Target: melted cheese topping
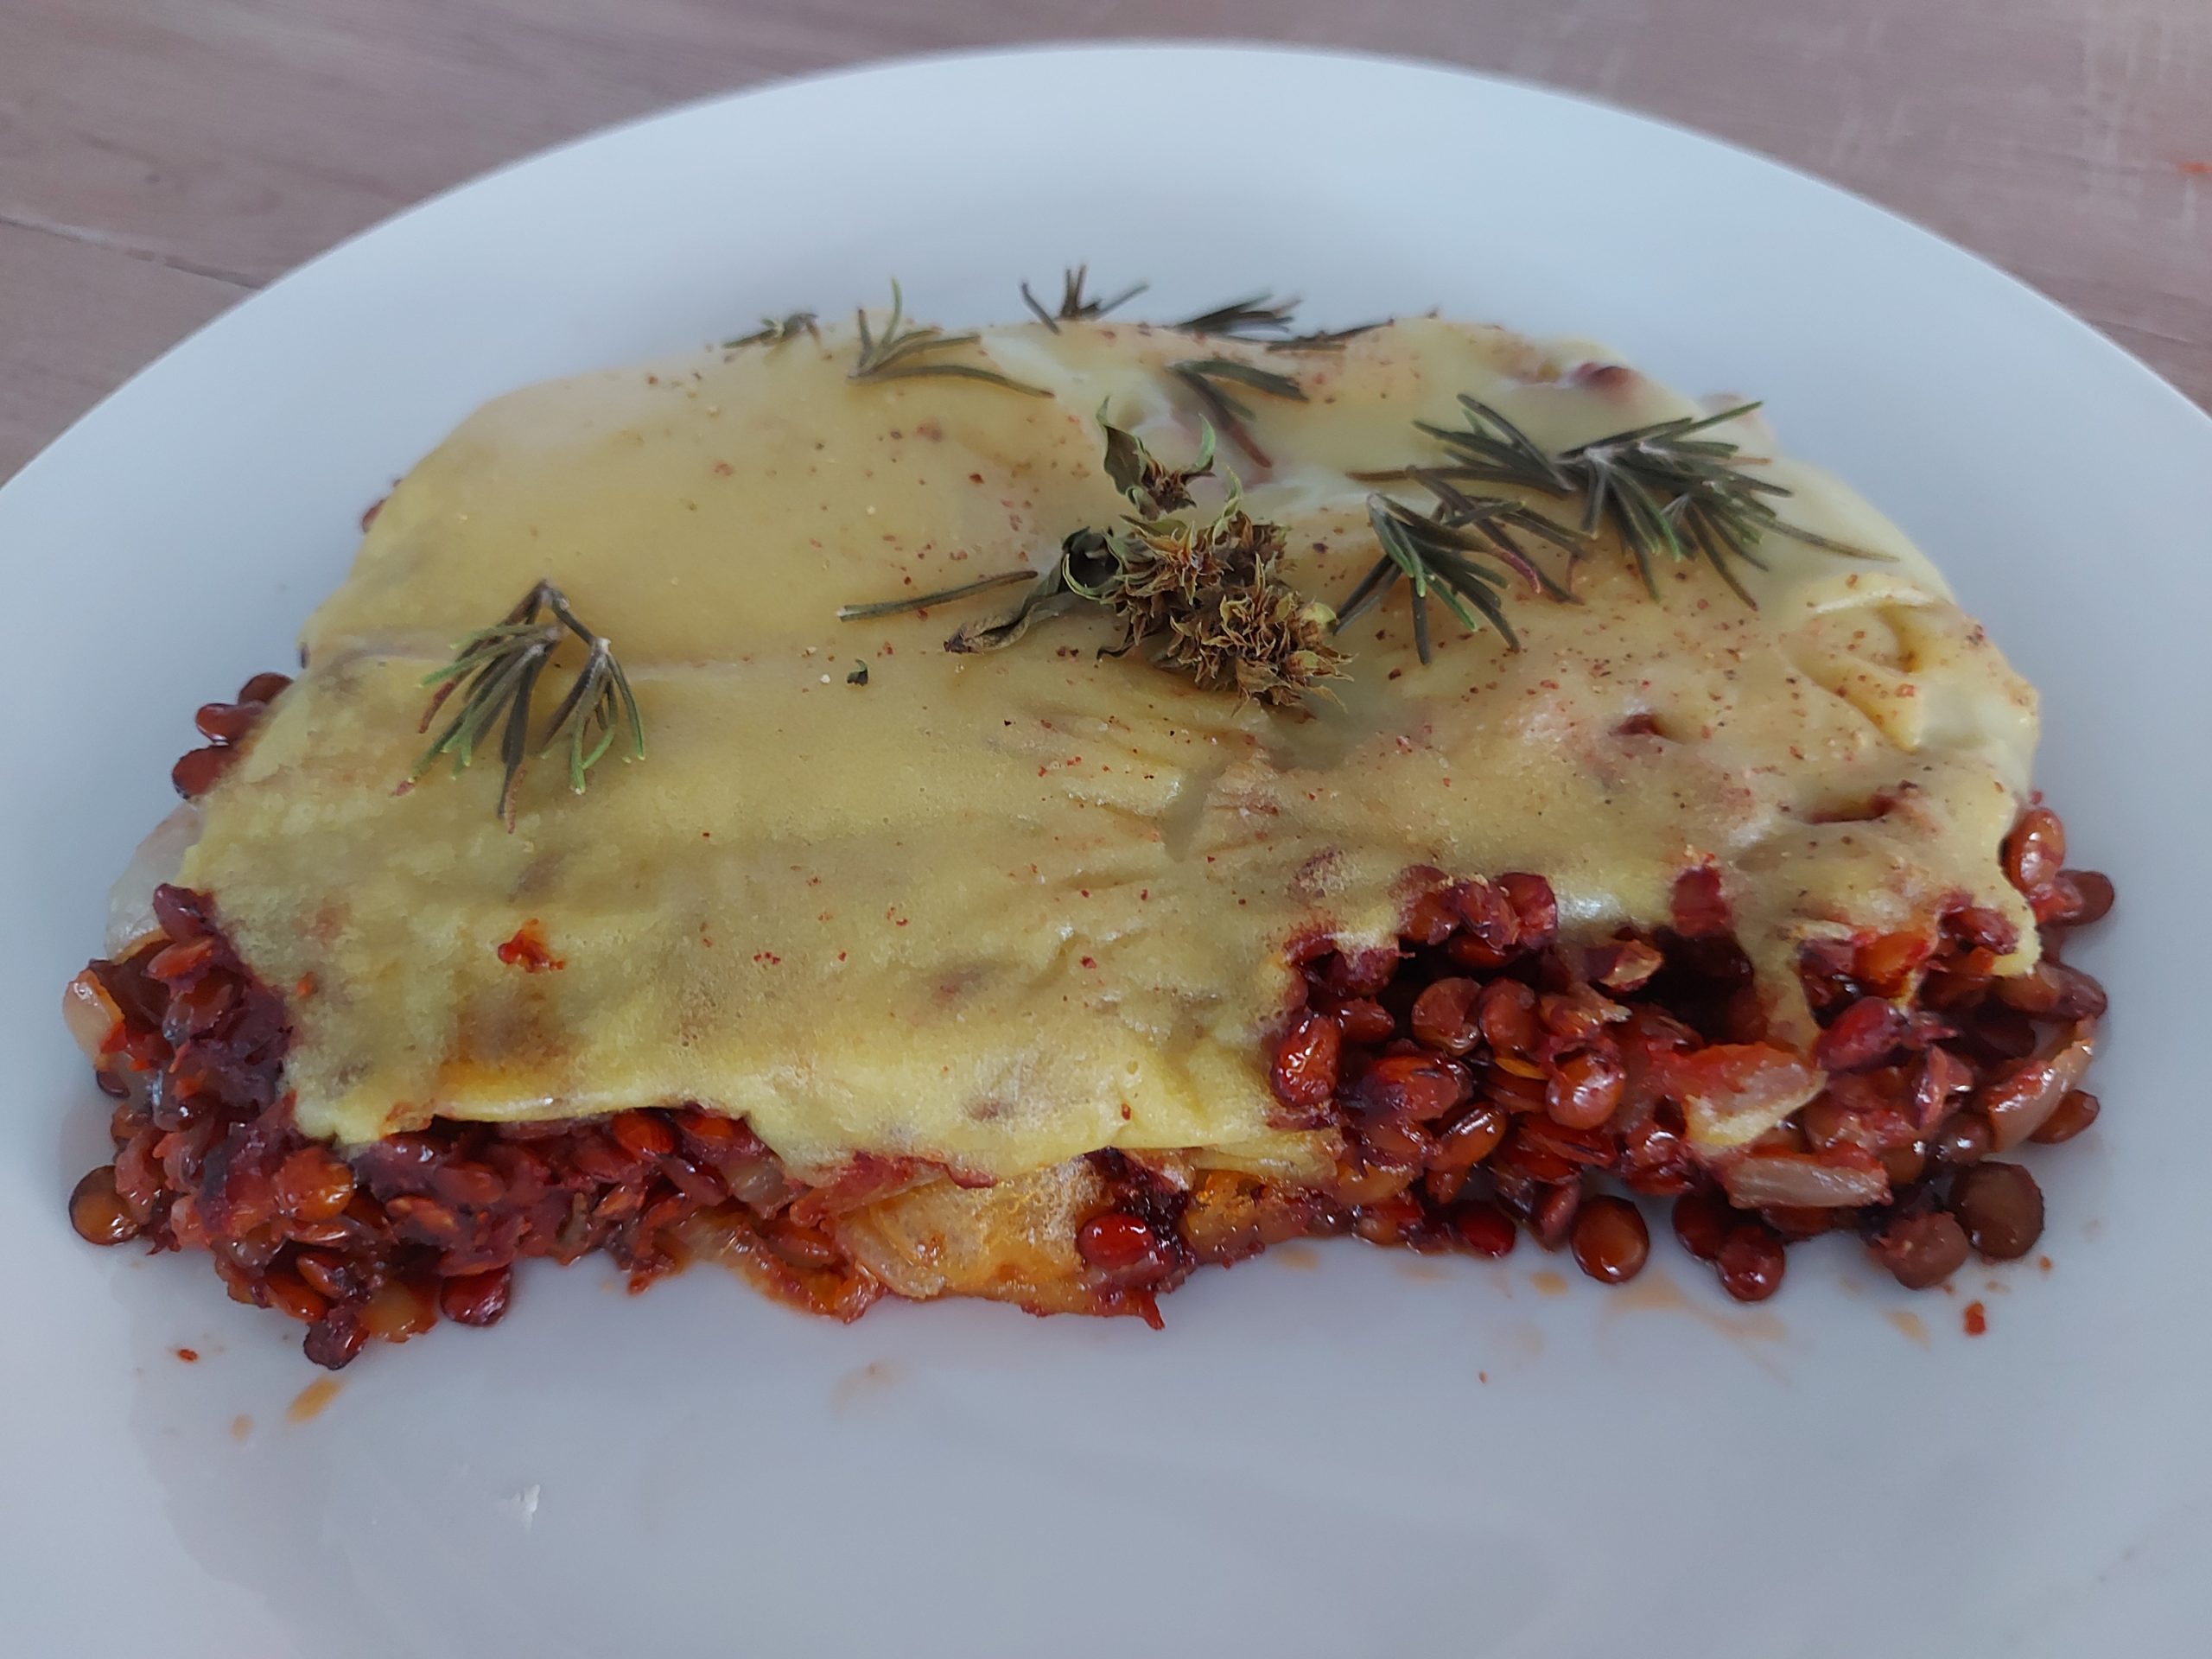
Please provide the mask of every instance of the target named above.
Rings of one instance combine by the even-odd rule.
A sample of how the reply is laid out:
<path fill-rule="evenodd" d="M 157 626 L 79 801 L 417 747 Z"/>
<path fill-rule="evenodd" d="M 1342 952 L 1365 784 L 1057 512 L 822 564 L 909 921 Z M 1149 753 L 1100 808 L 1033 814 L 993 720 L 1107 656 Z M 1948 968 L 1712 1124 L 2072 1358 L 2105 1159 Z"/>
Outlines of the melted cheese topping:
<path fill-rule="evenodd" d="M 1961 894 L 2033 926 L 1996 861 L 2030 772 L 2034 698 L 1898 531 L 1812 468 L 1775 461 L 1790 520 L 1890 556 L 1872 563 L 1768 537 L 1749 609 L 1703 567 L 1662 568 L 1656 604 L 1610 542 L 1582 562 L 1576 606 L 1511 598 L 1524 651 L 1451 629 L 1427 669 L 1414 659 L 1403 589 L 1346 632 L 1351 677 L 1310 717 L 1268 712 L 1135 659 L 1098 659 L 1116 632 L 1103 616 L 1055 619 L 999 653 L 954 657 L 939 647 L 958 621 L 1004 610 L 1007 593 L 861 624 L 835 620 L 838 605 L 924 591 L 1054 555 L 1064 535 L 1123 508 L 1100 470 L 1102 406 L 1171 462 L 1192 453 L 1196 421 L 1160 371 L 1192 342 L 1138 325 L 995 329 L 981 349 L 1051 399 L 951 378 L 850 383 L 851 342 L 833 336 L 580 378 L 503 397 L 472 418 L 397 487 L 305 638 L 309 665 L 213 794 L 181 880 L 210 890 L 245 957 L 270 984 L 301 987 L 289 1072 L 302 1129 L 353 1143 L 442 1116 L 505 1122 L 690 1100 L 741 1116 L 805 1179 L 864 1149 L 1004 1179 L 1100 1147 L 1198 1147 L 1257 1170 L 1312 1171 L 1330 1140 L 1270 1129 L 1266 1039 L 1291 990 L 1284 941 L 1319 928 L 1355 944 L 1393 935 L 1405 868 L 1548 875 L 1570 938 L 1663 924 L 1677 874 L 1713 860 L 1783 1033 L 1811 1033 L 1792 963 L 1808 936 L 1917 925 Z M 1556 447 L 1694 409 L 1633 373 L 1572 374 L 1599 349 L 1424 319 L 1362 334 L 1339 353 L 1286 356 L 1207 342 L 1300 378 L 1306 403 L 1250 397 L 1271 467 L 1243 467 L 1250 510 L 1287 526 L 1293 583 L 1338 599 L 1376 556 L 1355 472 L 1424 457 L 1415 417 L 1450 423 L 1471 391 Z M 420 750 L 421 678 L 546 575 L 628 665 L 649 732 L 645 761 L 603 764 L 579 797 L 550 757 L 525 777 L 514 832 L 496 823 L 497 760 L 397 793 Z M 498 947 L 532 923 L 557 968 L 503 961 Z M 1764 454 L 1764 429 L 1725 431 Z"/>

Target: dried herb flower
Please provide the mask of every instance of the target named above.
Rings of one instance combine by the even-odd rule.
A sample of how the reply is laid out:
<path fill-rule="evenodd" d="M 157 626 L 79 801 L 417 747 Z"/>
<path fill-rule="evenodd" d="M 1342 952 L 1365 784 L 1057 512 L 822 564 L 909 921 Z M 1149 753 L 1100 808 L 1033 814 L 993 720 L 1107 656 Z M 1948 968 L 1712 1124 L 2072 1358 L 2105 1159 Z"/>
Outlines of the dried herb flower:
<path fill-rule="evenodd" d="M 1173 467 L 1157 460 L 1135 435 L 1106 421 L 1103 408 L 1097 419 L 1107 438 L 1103 467 L 1117 489 L 1155 517 L 1193 505 L 1190 486 L 1195 480 L 1212 474 L 1217 440 L 1211 425 L 1202 423 L 1199 450 L 1196 460 L 1187 467 Z"/>
<path fill-rule="evenodd" d="M 1009 614 L 963 625 L 946 642 L 946 650 L 964 654 L 1002 649 L 1017 642 L 1035 622 L 1082 606 L 1097 606 L 1121 621 L 1123 639 L 1101 654 L 1121 657 L 1147 647 L 1154 660 L 1184 672 L 1202 688 L 1228 690 L 1276 708 L 1297 705 L 1340 674 L 1343 658 L 1327 639 L 1333 615 L 1326 607 L 1307 601 L 1280 577 L 1283 538 L 1279 526 L 1252 518 L 1233 493 L 1211 518 L 1165 510 L 1165 501 L 1190 502 L 1187 485 L 1211 465 L 1211 434 L 1196 465 L 1173 469 L 1158 461 L 1135 435 L 1108 426 L 1108 468 L 1118 486 L 1148 512 L 1106 528 L 1084 527 L 1065 538 L 1058 557 L 1042 571 L 1008 572 L 940 592 L 880 604 L 845 607 L 838 615 L 849 619 L 918 608 L 1024 581 L 1030 589 Z"/>

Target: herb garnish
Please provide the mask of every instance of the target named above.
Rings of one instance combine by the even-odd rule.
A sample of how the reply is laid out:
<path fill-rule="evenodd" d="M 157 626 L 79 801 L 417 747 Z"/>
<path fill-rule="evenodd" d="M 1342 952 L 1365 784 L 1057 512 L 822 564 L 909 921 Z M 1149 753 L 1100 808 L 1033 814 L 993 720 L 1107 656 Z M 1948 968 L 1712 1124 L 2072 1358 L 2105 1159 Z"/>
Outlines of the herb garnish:
<path fill-rule="evenodd" d="M 1295 297 L 1279 302 L 1264 290 L 1170 326 L 1176 332 L 1236 338 L 1288 334 L 1298 301 Z"/>
<path fill-rule="evenodd" d="M 1592 534 L 1602 519 L 1610 517 L 1634 555 L 1647 589 L 1657 596 L 1651 556 L 1662 550 L 1677 562 L 1701 556 L 1748 606 L 1757 605 L 1728 563 L 1731 556 L 1763 571 L 1767 566 L 1753 550 L 1764 535 L 1773 533 L 1853 557 L 1881 556 L 1802 529 L 1783 520 L 1766 498 L 1790 495 L 1787 486 L 1749 474 L 1733 463 L 1739 447 L 1726 441 L 1694 435 L 1758 409 L 1752 402 L 1701 418 L 1681 417 L 1639 428 L 1574 447 L 1562 453 L 1560 462 L 1581 481 L 1586 493 L 1583 529 Z"/>
<path fill-rule="evenodd" d="M 1103 407 L 1097 419 L 1107 441 L 1103 466 L 1117 489 L 1157 516 L 1193 505 L 1190 486 L 1194 480 L 1212 475 L 1216 443 L 1212 425 L 1202 423 L 1199 452 L 1194 462 L 1187 467 L 1172 467 L 1158 461 L 1135 435 L 1107 422 Z"/>
<path fill-rule="evenodd" d="M 1290 377 L 1227 358 L 1216 357 L 1181 360 L 1169 365 L 1166 372 L 1191 393 L 1209 418 L 1259 467 L 1270 467 L 1272 459 L 1259 446 L 1244 423 L 1254 417 L 1251 407 L 1227 389 L 1228 385 L 1241 385 L 1272 397 L 1303 402 L 1306 396 L 1299 383 Z"/>
<path fill-rule="evenodd" d="M 837 620 L 869 620 L 918 609 L 1031 580 L 1035 573 L 1027 569 L 999 573 L 921 596 L 841 607 L 836 613 Z"/>
<path fill-rule="evenodd" d="M 860 351 L 849 378 L 858 381 L 885 381 L 904 378 L 938 377 L 975 379 L 1029 396 L 1050 397 L 1048 390 L 1024 383 L 984 365 L 943 361 L 934 354 L 977 343 L 982 336 L 976 331 L 950 335 L 935 325 L 914 325 L 902 329 L 903 298 L 897 281 L 892 283 L 893 302 L 887 322 L 880 337 L 872 333 L 865 309 L 855 310 Z"/>
<path fill-rule="evenodd" d="M 1149 283 L 1139 281 L 1113 298 L 1102 300 L 1086 297 L 1084 290 L 1088 265 L 1079 265 L 1065 270 L 1063 295 L 1057 314 L 1048 311 L 1033 294 L 1026 280 L 1020 284 L 1020 296 L 1031 311 L 1053 333 L 1058 334 L 1059 321 L 1096 321 L 1147 289 Z"/>
<path fill-rule="evenodd" d="M 798 310 L 779 318 L 763 318 L 761 327 L 750 334 L 724 340 L 722 349 L 733 350 L 755 345 L 778 346 L 803 333 L 819 340 L 818 318 L 812 311 Z"/>
<path fill-rule="evenodd" d="M 1320 330 L 1265 342 L 1264 348 L 1267 352 L 1289 353 L 1341 351 L 1349 340 L 1385 326 L 1378 321 L 1334 330 Z"/>
<path fill-rule="evenodd" d="M 1874 559 L 1885 556 L 1795 526 L 1781 518 L 1768 499 L 1791 494 L 1787 486 L 1751 474 L 1738 462 L 1738 445 L 1699 434 L 1760 408 L 1753 402 L 1703 416 L 1682 416 L 1608 435 L 1554 454 L 1545 451 L 1502 413 L 1463 394 L 1464 429 L 1415 423 L 1453 457 L 1446 466 L 1359 475 L 1368 480 L 1410 479 L 1433 488 L 1435 480 L 1498 481 L 1560 497 L 1581 497 L 1580 531 L 1588 539 L 1609 521 L 1631 555 L 1649 593 L 1658 597 L 1653 558 L 1661 552 L 1677 561 L 1703 558 L 1747 605 L 1757 606 L 1729 561 L 1765 569 L 1756 544 L 1770 533 L 1849 556 Z"/>
<path fill-rule="evenodd" d="M 1339 629 L 1389 594 L 1402 575 L 1409 581 L 1414 639 L 1420 660 L 1426 665 L 1432 660 L 1432 643 L 1427 601 L 1433 592 L 1470 631 L 1479 631 L 1486 620 L 1515 651 L 1520 644 L 1499 603 L 1506 584 L 1496 573 L 1472 562 L 1469 555 L 1484 555 L 1497 559 L 1535 589 L 1544 584 L 1539 570 L 1514 545 L 1504 531 L 1486 518 L 1468 522 L 1484 524 L 1486 536 L 1440 514 L 1425 517 L 1377 493 L 1368 497 L 1370 521 L 1383 555 L 1357 585 L 1340 607 L 1335 626 Z"/>
<path fill-rule="evenodd" d="M 533 693 L 553 652 L 570 634 L 588 645 L 587 660 L 554 714 L 538 753 L 542 755 L 567 736 L 570 787 L 581 794 L 589 771 L 613 745 L 619 727 L 628 728 L 632 759 L 645 753 L 643 721 L 628 681 L 607 639 L 583 625 L 552 582 L 541 579 L 501 622 L 472 633 L 459 645 L 454 663 L 423 677 L 423 686 L 436 688 L 417 728 L 426 732 L 443 705 L 457 690 L 464 692 L 461 710 L 423 753 L 401 790 L 413 787 L 442 754 L 453 754 L 456 777 L 471 764 L 477 743 L 500 723 L 499 748 L 504 771 L 497 815 L 511 831 L 515 824 L 515 795 L 527 754 Z"/>
<path fill-rule="evenodd" d="M 919 608 L 1020 581 L 1032 585 L 1014 610 L 1003 617 L 963 625 L 946 642 L 946 650 L 963 654 L 1001 649 L 1017 642 L 1034 622 L 1084 604 L 1097 605 L 1122 623 L 1123 638 L 1101 655 L 1120 657 L 1149 644 L 1154 661 L 1185 672 L 1202 689 L 1224 689 L 1274 707 L 1294 706 L 1341 673 L 1342 655 L 1326 639 L 1332 613 L 1298 594 L 1278 574 L 1284 547 L 1281 528 L 1246 514 L 1232 481 L 1227 499 L 1210 520 L 1173 510 L 1192 505 L 1189 483 L 1211 471 L 1213 443 L 1209 430 L 1195 465 L 1178 469 L 1158 461 L 1135 435 L 1103 423 L 1107 435 L 1107 469 L 1117 486 L 1141 511 L 1108 528 L 1084 527 L 1064 539 L 1058 557 L 1043 570 L 1007 572 L 941 592 L 879 604 L 844 607 L 837 615 L 850 620 Z"/>

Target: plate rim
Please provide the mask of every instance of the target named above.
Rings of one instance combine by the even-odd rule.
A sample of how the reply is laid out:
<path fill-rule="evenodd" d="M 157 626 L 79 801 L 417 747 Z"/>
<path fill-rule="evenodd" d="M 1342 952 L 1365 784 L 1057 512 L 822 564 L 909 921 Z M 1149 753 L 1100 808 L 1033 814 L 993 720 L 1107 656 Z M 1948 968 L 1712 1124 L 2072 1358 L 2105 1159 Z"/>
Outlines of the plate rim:
<path fill-rule="evenodd" d="M 1577 105 L 1606 117 L 1641 123 L 1726 152 L 1740 162 L 1774 170 L 1850 209 L 1867 213 L 2040 308 L 2076 340 L 2094 342 L 2125 364 L 2180 416 L 2194 417 L 2195 435 L 2212 443 L 2212 415 L 2134 353 L 2035 285 L 1963 244 L 1859 192 L 1754 148 L 1666 116 L 1529 78 L 1404 54 L 1229 37 L 1193 41 L 1132 35 L 1093 41 L 1025 42 L 872 57 L 696 96 L 608 124 L 492 166 L 388 213 L 296 264 L 164 348 L 64 427 L 0 486 L 0 501 L 111 405 L 175 357 L 224 328 L 259 301 L 356 250 L 358 245 L 421 216 L 449 210 L 457 200 L 484 185 L 633 130 L 683 118 L 728 103 L 798 94 L 841 82 L 903 76 L 972 65 L 1136 55 L 1225 59 L 1248 57 L 1341 62 L 1475 82 Z"/>

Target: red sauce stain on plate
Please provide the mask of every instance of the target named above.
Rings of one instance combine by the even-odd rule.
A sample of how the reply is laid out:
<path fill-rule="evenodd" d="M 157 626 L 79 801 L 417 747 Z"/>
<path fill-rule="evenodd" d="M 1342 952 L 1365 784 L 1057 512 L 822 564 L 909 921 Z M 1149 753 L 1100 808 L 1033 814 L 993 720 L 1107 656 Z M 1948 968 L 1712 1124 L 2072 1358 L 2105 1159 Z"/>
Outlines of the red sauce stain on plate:
<path fill-rule="evenodd" d="M 302 1389 L 287 1408 L 287 1420 L 296 1424 L 308 1422 L 319 1416 L 342 1389 L 341 1382 L 333 1377 L 324 1377 L 311 1382 Z"/>
<path fill-rule="evenodd" d="M 894 1388 L 905 1376 L 904 1368 L 895 1360 L 877 1359 L 846 1373 L 834 1387 L 831 1398 L 832 1410 L 848 1412 Z"/>
<path fill-rule="evenodd" d="M 1726 1337 L 1752 1341 L 1773 1341 L 1786 1335 L 1786 1329 L 1777 1316 L 1763 1308 L 1745 1308 L 1732 1304 L 1726 1312 L 1709 1307 L 1692 1297 L 1662 1269 L 1653 1266 L 1643 1270 L 1637 1278 L 1605 1293 L 1598 1300 L 1601 1312 L 1609 1318 L 1624 1312 L 1679 1312 Z M 1539 1284 L 1540 1292 L 1547 1295 L 1565 1294 L 1569 1287 L 1560 1275 L 1551 1274 L 1558 1288 Z"/>
<path fill-rule="evenodd" d="M 1677 1283 L 1659 1268 L 1649 1269 L 1607 1294 L 1602 1306 L 1608 1311 L 1616 1308 L 1664 1310 L 1687 1309 L 1691 1306 L 1688 1297 Z"/>

